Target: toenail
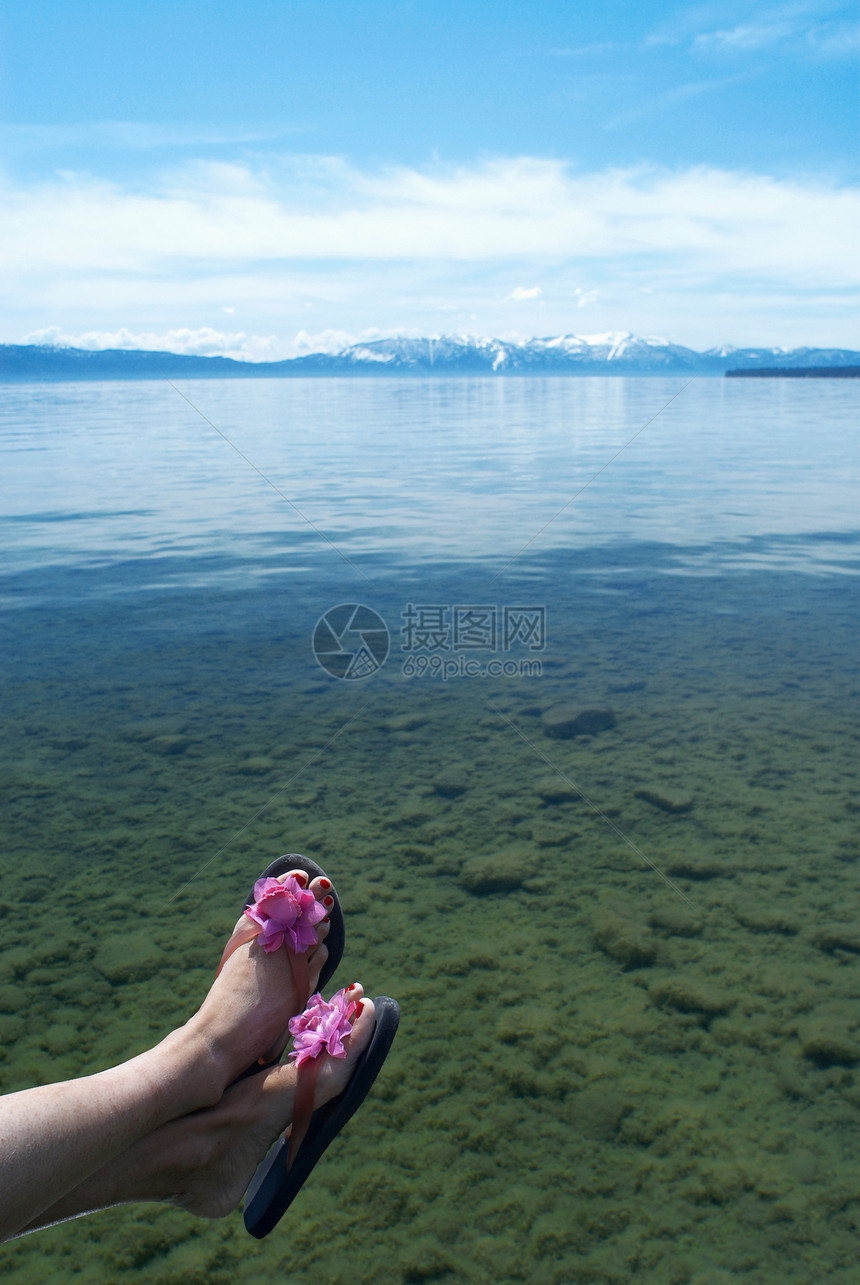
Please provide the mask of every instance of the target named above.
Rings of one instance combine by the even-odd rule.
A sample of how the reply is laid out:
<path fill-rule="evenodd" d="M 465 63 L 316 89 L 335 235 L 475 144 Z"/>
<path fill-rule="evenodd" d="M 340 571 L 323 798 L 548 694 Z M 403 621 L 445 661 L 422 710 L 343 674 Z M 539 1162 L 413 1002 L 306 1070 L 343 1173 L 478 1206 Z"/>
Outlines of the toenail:
<path fill-rule="evenodd" d="M 334 902 L 334 897 L 328 896 L 323 899 L 323 906 L 329 907 L 333 906 Z"/>
<path fill-rule="evenodd" d="M 325 878 L 319 878 L 319 886 L 324 890 L 328 890 L 332 886 L 330 881 Z"/>
<path fill-rule="evenodd" d="M 295 878 L 302 886 L 306 885 L 307 881 L 307 875 L 303 872 L 300 871 L 295 874 Z"/>
<path fill-rule="evenodd" d="M 325 916 L 322 922 L 325 923 L 329 923 L 330 921 L 330 916 Z"/>

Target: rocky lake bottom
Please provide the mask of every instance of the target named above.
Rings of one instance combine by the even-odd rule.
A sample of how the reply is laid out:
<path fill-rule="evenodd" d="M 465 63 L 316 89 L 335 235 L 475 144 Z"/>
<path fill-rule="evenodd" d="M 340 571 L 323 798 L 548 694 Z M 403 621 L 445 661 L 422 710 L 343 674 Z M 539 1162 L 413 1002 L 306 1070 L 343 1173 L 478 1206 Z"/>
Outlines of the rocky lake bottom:
<path fill-rule="evenodd" d="M 168 1207 L 128 1206 L 62 1226 L 0 1248 L 8 1285 L 146 1280 L 147 1285 L 317 1280 L 340 1282 L 655 1282 L 694 1285 L 855 1280 L 860 1211 L 860 854 L 857 781 L 858 599 L 855 577 L 767 571 L 697 576 L 617 569 L 581 581 L 557 557 L 551 578 L 519 586 L 534 599 L 551 590 L 542 678 L 436 681 L 401 678 L 393 662 L 364 683 L 335 682 L 318 668 L 272 584 L 239 592 L 142 593 L 10 611 L 3 627 L 11 665 L 5 688 L 0 986 L 0 1084 L 4 1091 L 98 1070 L 152 1045 L 201 1001 L 251 880 L 282 851 L 306 851 L 334 877 L 346 912 L 347 944 L 338 984 L 354 979 L 402 1003 L 401 1031 L 375 1088 L 277 1230 L 263 1243 L 248 1239 L 238 1214 L 210 1225 Z M 557 707 L 612 711 L 588 725 L 565 722 Z"/>

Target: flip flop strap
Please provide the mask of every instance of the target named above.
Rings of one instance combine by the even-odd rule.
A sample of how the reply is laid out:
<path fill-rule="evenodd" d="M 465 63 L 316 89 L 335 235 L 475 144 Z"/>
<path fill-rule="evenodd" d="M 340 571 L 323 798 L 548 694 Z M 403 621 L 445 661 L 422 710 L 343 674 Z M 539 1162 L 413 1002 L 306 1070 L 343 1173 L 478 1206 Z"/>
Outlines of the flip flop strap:
<path fill-rule="evenodd" d="M 306 1135 L 314 1109 L 315 1086 L 320 1062 L 320 1058 L 310 1058 L 297 1068 L 297 1078 L 286 1166 L 287 1172 L 291 1168 L 303 1140 Z"/>
<path fill-rule="evenodd" d="M 258 923 L 250 923 L 246 926 L 239 926 L 226 944 L 216 972 L 217 979 L 230 956 L 242 945 L 252 940 L 261 933 L 261 927 Z"/>
<path fill-rule="evenodd" d="M 310 994 L 309 971 L 307 953 L 298 954 L 291 950 L 284 943 L 287 950 L 289 964 L 300 1007 L 299 1011 L 303 1012 L 307 1006 Z"/>
<path fill-rule="evenodd" d="M 301 1012 L 306 1007 L 310 992 L 308 962 L 306 953 L 298 955 L 287 946 L 284 942 Z M 216 972 L 217 979 L 230 956 L 242 945 L 256 938 L 262 930 L 259 924 L 254 922 L 241 926 L 233 933 L 226 945 Z"/>

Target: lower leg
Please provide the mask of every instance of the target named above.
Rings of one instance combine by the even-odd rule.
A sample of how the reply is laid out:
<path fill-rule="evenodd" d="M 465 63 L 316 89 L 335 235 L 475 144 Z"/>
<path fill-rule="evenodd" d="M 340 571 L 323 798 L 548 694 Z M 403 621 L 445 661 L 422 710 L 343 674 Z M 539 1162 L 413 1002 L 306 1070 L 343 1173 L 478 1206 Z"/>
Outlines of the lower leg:
<path fill-rule="evenodd" d="M 171 1203 L 205 1219 L 223 1217 L 237 1207 L 256 1169 L 277 1136 L 285 1130 L 292 1115 L 297 1075 L 295 1066 L 284 1064 L 231 1085 L 216 1106 L 194 1112 L 160 1127 L 99 1170 L 21 1229 L 22 1233 L 116 1204 L 143 1201 Z M 374 1027 L 373 1004 L 365 999 L 347 1042 L 346 1058 L 323 1057 L 317 1078 L 314 1102 L 315 1109 L 345 1090 L 357 1059 L 369 1041 Z"/>
<path fill-rule="evenodd" d="M 218 1103 L 225 1088 L 258 1059 L 278 1055 L 283 1048 L 288 1020 L 301 1010 L 286 949 L 266 953 L 257 940 L 242 946 L 230 957 L 195 1017 L 152 1049 L 122 1065 L 82 1079 L 38 1087 L 0 1098 L 0 1242 L 20 1232 L 60 1199 L 165 1123 Z M 319 944 L 307 952 L 310 985 L 315 986 L 327 954 L 324 942 L 327 926 L 321 922 L 316 931 Z M 309 886 L 321 901 L 320 879 Z"/>

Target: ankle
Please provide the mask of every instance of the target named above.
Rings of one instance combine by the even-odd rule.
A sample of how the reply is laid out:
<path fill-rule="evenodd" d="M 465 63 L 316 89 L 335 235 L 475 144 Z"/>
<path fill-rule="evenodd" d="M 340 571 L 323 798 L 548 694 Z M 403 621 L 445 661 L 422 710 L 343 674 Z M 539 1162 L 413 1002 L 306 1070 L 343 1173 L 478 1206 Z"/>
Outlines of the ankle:
<path fill-rule="evenodd" d="M 164 1121 L 217 1104 L 231 1077 L 231 1070 L 226 1053 L 219 1051 L 193 1017 L 188 1023 L 172 1032 L 144 1057 L 151 1059 L 154 1067 L 153 1080 L 153 1093 L 166 1098 Z"/>

